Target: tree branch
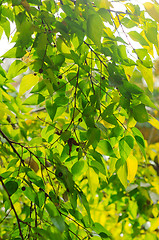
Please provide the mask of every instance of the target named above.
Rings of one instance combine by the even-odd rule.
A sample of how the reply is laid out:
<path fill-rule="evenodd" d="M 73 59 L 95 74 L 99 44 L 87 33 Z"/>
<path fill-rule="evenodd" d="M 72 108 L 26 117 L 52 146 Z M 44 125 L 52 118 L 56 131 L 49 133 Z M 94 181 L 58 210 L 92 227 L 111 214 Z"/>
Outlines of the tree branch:
<path fill-rule="evenodd" d="M 11 140 L 5 135 L 1 129 L 0 128 L 0 133 L 3 137 L 4 138 L 5 138 L 13 150 L 14 152 L 19 158 L 20 159 L 22 164 L 24 165 L 22 166 L 25 166 L 24 161 L 15 148 L 12 143 L 12 140 Z"/>
<path fill-rule="evenodd" d="M 8 188 L 6 188 L 1 176 L 0 175 L 0 180 L 4 189 L 6 192 L 8 196 L 11 206 L 11 207 L 13 210 L 17 220 L 19 230 L 19 234 L 20 234 L 22 240 L 24 240 L 24 239 L 21 228 L 20 223 L 21 221 L 18 216 L 13 204 L 9 193 L 7 189 Z"/>

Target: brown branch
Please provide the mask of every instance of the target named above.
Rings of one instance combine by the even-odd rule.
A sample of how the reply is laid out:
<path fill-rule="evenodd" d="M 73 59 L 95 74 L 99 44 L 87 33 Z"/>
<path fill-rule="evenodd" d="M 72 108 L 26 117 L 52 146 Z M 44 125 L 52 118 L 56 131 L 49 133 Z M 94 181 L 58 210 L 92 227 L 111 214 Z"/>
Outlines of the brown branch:
<path fill-rule="evenodd" d="M 22 240 L 24 240 L 24 239 L 21 228 L 20 224 L 21 220 L 20 220 L 14 207 L 13 203 L 11 199 L 11 197 L 7 189 L 8 188 L 6 188 L 1 176 L 0 175 L 0 180 L 4 189 L 6 192 L 8 196 L 11 206 L 11 207 L 13 210 L 17 220 L 19 231 L 20 236 Z"/>
<path fill-rule="evenodd" d="M 23 165 L 24 166 L 25 166 L 24 161 L 15 148 L 12 143 L 14 142 L 8 138 L 3 132 L 0 128 L 0 133 L 3 137 L 4 138 L 5 138 L 13 150 L 16 155 L 18 156 L 21 161 L 21 162 Z"/>

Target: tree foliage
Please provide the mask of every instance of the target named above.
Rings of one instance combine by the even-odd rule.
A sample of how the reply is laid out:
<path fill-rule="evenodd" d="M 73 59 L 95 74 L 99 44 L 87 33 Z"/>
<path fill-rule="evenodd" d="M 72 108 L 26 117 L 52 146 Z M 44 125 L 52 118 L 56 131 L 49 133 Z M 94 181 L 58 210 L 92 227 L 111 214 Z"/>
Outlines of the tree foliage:
<path fill-rule="evenodd" d="M 158 108 L 153 101 L 153 63 L 154 53 L 159 54 L 158 41 L 159 7 L 156 1 L 148 2 L 141 6 L 125 1 L 117 1 L 122 3 L 123 11 L 117 11 L 115 1 L 101 0 L 75 0 L 48 1 L 34 0 L 16 0 L 8 1 L 2 0 L 1 4 L 0 35 L 4 32 L 9 40 L 11 32 L 10 25 L 12 21 L 16 27 L 11 41 L 15 45 L 1 57 L 0 76 L 0 159 L 1 163 L 0 176 L 1 187 L 0 194 L 0 222 L 1 226 L 0 235 L 1 239 L 55 239 L 59 240 L 80 239 L 152 239 L 156 240 L 159 236 L 158 230 L 159 222 L 159 188 L 158 184 L 159 166 L 159 143 L 148 144 L 137 127 L 137 122 L 141 125 L 147 123 L 159 130 L 158 121 L 153 113 L 157 114 Z M 13 59 L 7 71 L 3 68 L 6 59 Z M 146 88 L 142 83 L 142 78 L 147 83 Z M 134 40 L 138 43 L 139 47 L 135 48 Z M 19 76 L 23 77 L 18 85 Z"/>

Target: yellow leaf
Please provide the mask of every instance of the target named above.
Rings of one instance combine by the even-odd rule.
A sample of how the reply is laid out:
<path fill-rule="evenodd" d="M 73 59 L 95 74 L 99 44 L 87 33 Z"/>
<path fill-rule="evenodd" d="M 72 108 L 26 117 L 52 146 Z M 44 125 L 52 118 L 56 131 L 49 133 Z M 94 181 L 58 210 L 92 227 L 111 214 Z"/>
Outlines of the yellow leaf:
<path fill-rule="evenodd" d="M 125 162 L 119 169 L 117 172 L 118 177 L 122 184 L 126 189 L 127 185 L 127 166 Z"/>
<path fill-rule="evenodd" d="M 113 8 L 113 5 L 107 0 L 100 0 L 100 3 L 99 4 L 100 8 L 106 8 L 107 9 L 111 7 Z"/>
<path fill-rule="evenodd" d="M 127 179 L 128 179 L 130 183 L 133 182 L 134 179 L 138 168 L 138 162 L 136 158 L 132 155 L 129 155 L 128 159 L 127 160 L 128 177 Z"/>
<path fill-rule="evenodd" d="M 121 24 L 121 21 L 123 17 L 122 15 L 119 15 L 114 17 L 114 22 L 117 29 Z"/>
<path fill-rule="evenodd" d="M 150 233 L 151 232 L 155 231 L 158 227 L 159 225 L 159 218 L 156 218 L 151 220 L 151 225 L 149 229 Z"/>
<path fill-rule="evenodd" d="M 153 75 L 152 68 L 147 68 L 140 64 L 138 66 L 139 71 L 143 74 L 142 75 L 144 78 L 148 86 L 148 88 L 152 93 L 153 89 Z"/>
<path fill-rule="evenodd" d="M 39 80 L 39 77 L 37 75 L 31 74 L 27 74 L 29 75 L 25 75 L 22 79 L 20 86 L 19 94 L 20 96 L 22 95 L 27 91 L 37 84 Z"/>
<path fill-rule="evenodd" d="M 6 109 L 6 105 L 2 103 L 0 103 L 0 119 L 4 119 L 6 114 L 6 118 L 8 114 L 10 116 L 12 117 L 15 117 L 13 113 L 7 108 Z"/>
<path fill-rule="evenodd" d="M 90 189 L 91 194 L 94 195 L 96 192 L 97 188 L 99 184 L 99 181 L 97 173 L 92 169 L 94 168 L 89 167 L 87 172 L 88 182 Z"/>
<path fill-rule="evenodd" d="M 155 118 L 153 116 L 149 115 L 150 119 L 148 122 L 154 127 L 159 130 L 159 121 Z"/>
<path fill-rule="evenodd" d="M 132 128 L 135 127 L 136 123 L 137 123 L 135 119 L 131 116 L 130 115 L 128 122 L 128 128 Z"/>
<path fill-rule="evenodd" d="M 132 218 L 132 219 L 136 219 L 137 215 L 138 207 L 137 203 L 133 201 L 129 201 L 129 203 L 128 210 Z"/>
<path fill-rule="evenodd" d="M 123 66 L 124 70 L 128 80 L 130 79 L 133 73 L 135 67 L 133 66 Z"/>
<path fill-rule="evenodd" d="M 159 6 L 158 5 L 153 3 L 153 4 L 149 2 L 145 2 L 147 3 L 144 3 L 144 6 L 149 15 L 156 21 L 159 22 Z"/>
<path fill-rule="evenodd" d="M 2 89 L 1 90 L 2 94 L 7 100 L 11 101 L 11 96 L 8 94 Z"/>

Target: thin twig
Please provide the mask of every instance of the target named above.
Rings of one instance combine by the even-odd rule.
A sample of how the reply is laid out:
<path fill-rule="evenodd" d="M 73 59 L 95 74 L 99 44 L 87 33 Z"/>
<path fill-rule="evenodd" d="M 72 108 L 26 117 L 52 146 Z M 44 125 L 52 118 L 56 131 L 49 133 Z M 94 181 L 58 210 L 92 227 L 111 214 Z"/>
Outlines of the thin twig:
<path fill-rule="evenodd" d="M 12 201 L 9 193 L 7 189 L 8 188 L 6 188 L 1 176 L 0 175 L 0 180 L 4 189 L 6 192 L 8 196 L 11 206 L 11 207 L 13 210 L 16 217 L 19 230 L 19 233 L 22 240 L 24 240 L 23 233 L 22 235 L 22 230 L 20 224 L 21 220 L 19 218 L 15 209 Z"/>
<path fill-rule="evenodd" d="M 1 129 L 0 130 L 1 135 L 7 140 L 7 141 L 12 148 L 14 152 L 19 158 L 20 159 L 22 164 L 24 165 L 22 166 L 25 166 L 24 161 L 15 148 L 12 143 L 14 142 L 12 141 L 5 135 Z"/>

